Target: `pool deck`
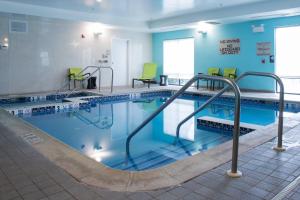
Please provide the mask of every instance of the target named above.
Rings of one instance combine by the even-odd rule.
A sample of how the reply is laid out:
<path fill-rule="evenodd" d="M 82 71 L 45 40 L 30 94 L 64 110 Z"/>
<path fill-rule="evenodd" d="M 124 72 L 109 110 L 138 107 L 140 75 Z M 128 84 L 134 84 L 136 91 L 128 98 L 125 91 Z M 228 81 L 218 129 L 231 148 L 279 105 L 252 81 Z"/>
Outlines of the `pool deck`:
<path fill-rule="evenodd" d="M 270 148 L 275 145 L 270 139 L 276 137 L 276 124 L 266 128 L 246 137 L 241 137 L 240 144 L 239 168 L 243 173 L 242 178 L 232 179 L 225 175 L 226 170 L 230 169 L 230 163 L 231 143 L 225 144 L 218 150 L 208 152 L 198 156 L 198 160 L 190 159 L 175 165 L 185 164 L 183 169 L 167 173 L 174 173 L 175 181 L 171 184 L 167 181 L 166 185 L 170 184 L 172 186 L 159 189 L 151 190 L 148 184 L 134 186 L 141 192 L 132 192 L 132 188 L 127 191 L 119 192 L 109 190 L 107 185 L 100 186 L 95 182 L 91 181 L 89 185 L 87 180 L 76 177 L 78 167 L 69 160 L 58 160 L 54 165 L 52 154 L 48 152 L 51 146 L 44 146 L 37 141 L 26 142 L 26 132 L 25 127 L 30 128 L 26 124 L 20 125 L 18 120 L 2 112 L 0 118 L 0 199 L 124 199 L 271 199 L 297 178 L 300 174 L 300 136 L 296 134 L 300 133 L 300 114 L 285 119 L 284 144 L 288 146 L 286 152 L 278 153 Z M 295 187 L 284 199 L 300 199 L 300 187 Z M 256 96 L 277 99 L 277 94 L 255 93 L 244 93 L 247 97 Z M 300 96 L 287 96 L 286 100 L 300 102 Z M 65 165 L 58 167 L 61 162 L 65 164 L 69 162 L 68 168 L 74 170 L 70 172 L 64 169 Z M 212 169 L 206 172 L 204 168 L 206 162 L 212 164 Z M 126 184 L 127 190 L 129 185 L 134 185 L 133 175 Z M 64 156 L 79 156 L 70 151 Z M 118 89 L 116 93 L 122 93 L 128 89 Z M 224 154 L 214 160 L 209 157 Z M 139 88 L 133 91 L 143 91 L 145 88 Z M 49 143 L 48 138 L 41 138 Z M 50 154 L 45 157 L 45 152 Z M 96 178 L 99 174 L 93 174 Z"/>

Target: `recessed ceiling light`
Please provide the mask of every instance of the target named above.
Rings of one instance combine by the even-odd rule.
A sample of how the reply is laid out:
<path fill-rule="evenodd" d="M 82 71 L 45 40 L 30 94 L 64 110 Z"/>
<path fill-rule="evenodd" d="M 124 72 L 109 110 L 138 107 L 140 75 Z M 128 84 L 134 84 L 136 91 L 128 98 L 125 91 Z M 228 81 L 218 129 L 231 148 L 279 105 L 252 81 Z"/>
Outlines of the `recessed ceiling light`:
<path fill-rule="evenodd" d="M 101 0 L 96 0 L 96 2 L 101 3 L 103 1 Z"/>

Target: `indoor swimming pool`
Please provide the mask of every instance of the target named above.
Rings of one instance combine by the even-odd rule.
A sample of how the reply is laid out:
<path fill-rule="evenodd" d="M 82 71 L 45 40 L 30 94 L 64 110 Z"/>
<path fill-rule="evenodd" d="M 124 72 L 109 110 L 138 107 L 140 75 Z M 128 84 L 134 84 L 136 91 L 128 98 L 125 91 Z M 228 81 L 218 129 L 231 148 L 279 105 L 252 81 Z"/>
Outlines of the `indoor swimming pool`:
<path fill-rule="evenodd" d="M 207 150 L 232 139 L 232 132 L 224 130 L 220 127 L 217 127 L 213 130 L 197 126 L 197 118 L 207 116 L 220 119 L 233 120 L 234 116 L 233 98 L 220 98 L 181 127 L 180 138 L 179 142 L 175 143 L 176 126 L 183 119 L 206 100 L 208 96 L 189 94 L 185 94 L 171 104 L 133 138 L 130 144 L 131 158 L 127 159 L 126 154 L 125 143 L 128 136 L 135 128 L 161 105 L 164 103 L 171 94 L 171 91 L 158 93 L 126 96 L 122 98 L 113 98 L 102 97 L 85 99 L 90 102 L 79 109 L 72 109 L 63 112 L 47 113 L 33 113 L 29 115 L 19 115 L 24 120 L 44 131 L 50 135 L 81 153 L 111 168 L 124 170 L 137 171 L 157 168 L 198 153 Z M 276 102 L 271 102 L 255 100 L 243 100 L 241 110 L 241 123 L 246 123 L 260 126 L 264 126 L 275 122 L 278 114 Z M 299 112 L 299 106 L 290 106 L 286 105 L 286 111 L 291 112 Z"/>

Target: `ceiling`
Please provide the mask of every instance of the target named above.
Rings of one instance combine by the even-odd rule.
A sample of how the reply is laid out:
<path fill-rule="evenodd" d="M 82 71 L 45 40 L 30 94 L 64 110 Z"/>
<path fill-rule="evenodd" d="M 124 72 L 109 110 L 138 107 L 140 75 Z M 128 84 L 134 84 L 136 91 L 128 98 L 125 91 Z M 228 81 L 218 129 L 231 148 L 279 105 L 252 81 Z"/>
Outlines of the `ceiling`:
<path fill-rule="evenodd" d="M 259 19 L 279 17 L 283 16 L 300 15 L 300 0 L 207 0 L 47 0 L 0 0 L 0 12 L 4 12 L 22 14 L 51 18 L 55 18 L 99 22 L 114 27 L 118 27 L 135 30 L 152 32 L 164 30 L 168 30 L 190 26 L 200 21 L 215 21 L 223 23 L 229 23 Z"/>

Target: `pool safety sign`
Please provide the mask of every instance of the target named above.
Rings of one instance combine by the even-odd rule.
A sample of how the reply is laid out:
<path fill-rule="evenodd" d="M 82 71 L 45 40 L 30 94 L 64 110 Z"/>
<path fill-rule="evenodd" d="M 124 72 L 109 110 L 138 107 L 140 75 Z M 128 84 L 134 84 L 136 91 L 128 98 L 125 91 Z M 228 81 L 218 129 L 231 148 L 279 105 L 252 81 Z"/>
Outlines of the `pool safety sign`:
<path fill-rule="evenodd" d="M 271 42 L 259 42 L 257 43 L 256 44 L 256 52 L 257 56 L 266 56 L 271 55 Z"/>
<path fill-rule="evenodd" d="M 234 39 L 228 39 L 220 40 L 220 53 L 223 55 L 230 55 L 239 54 L 240 52 L 240 39 L 238 38 Z"/>

